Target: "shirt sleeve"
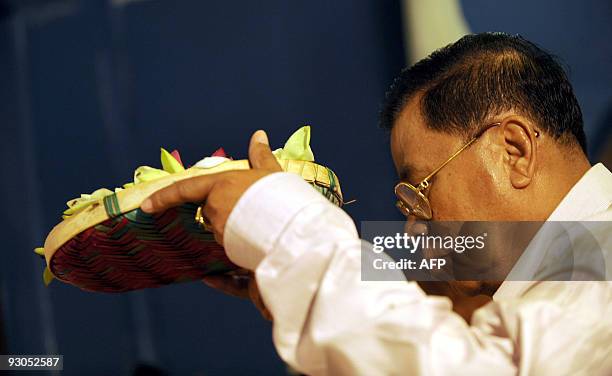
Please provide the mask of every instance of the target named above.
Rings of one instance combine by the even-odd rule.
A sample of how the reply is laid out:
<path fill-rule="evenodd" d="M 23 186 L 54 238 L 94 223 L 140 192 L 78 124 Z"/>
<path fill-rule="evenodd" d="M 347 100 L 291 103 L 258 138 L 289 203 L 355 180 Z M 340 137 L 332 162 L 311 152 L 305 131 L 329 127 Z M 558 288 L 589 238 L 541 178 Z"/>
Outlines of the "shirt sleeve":
<path fill-rule="evenodd" d="M 358 374 L 369 375 L 386 374 L 443 375 L 518 374 L 521 355 L 515 344 L 533 337 L 533 331 L 542 329 L 549 319 L 561 324 L 567 311 L 559 307 L 553 310 L 537 300 L 536 305 L 544 314 L 529 307 L 522 313 L 517 311 L 520 305 L 491 303 L 477 313 L 471 326 L 453 311 L 450 301 L 444 297 L 427 296 L 414 282 L 361 281 L 361 252 L 371 252 L 371 245 L 360 240 L 353 222 L 345 212 L 331 204 L 297 175 L 286 173 L 275 173 L 256 182 L 238 202 L 227 222 L 224 238 L 226 251 L 233 262 L 254 271 L 262 298 L 273 317 L 273 339 L 280 356 L 293 367 L 303 373 L 314 375 Z M 521 325 L 536 323 L 537 328 L 525 327 L 531 337 L 521 336 Z M 530 318 L 531 314 L 538 316 L 537 321 Z"/>

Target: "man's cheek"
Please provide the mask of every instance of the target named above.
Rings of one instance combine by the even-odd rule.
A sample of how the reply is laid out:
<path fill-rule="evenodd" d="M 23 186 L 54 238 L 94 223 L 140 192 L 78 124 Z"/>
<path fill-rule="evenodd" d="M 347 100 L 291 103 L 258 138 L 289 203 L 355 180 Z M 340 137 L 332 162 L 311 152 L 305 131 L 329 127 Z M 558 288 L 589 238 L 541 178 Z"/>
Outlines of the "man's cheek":
<path fill-rule="evenodd" d="M 457 192 L 443 184 L 439 184 L 435 186 L 433 184 L 431 192 L 430 190 L 429 198 L 433 213 L 433 219 L 438 221 L 453 220 L 461 211 L 461 199 Z"/>

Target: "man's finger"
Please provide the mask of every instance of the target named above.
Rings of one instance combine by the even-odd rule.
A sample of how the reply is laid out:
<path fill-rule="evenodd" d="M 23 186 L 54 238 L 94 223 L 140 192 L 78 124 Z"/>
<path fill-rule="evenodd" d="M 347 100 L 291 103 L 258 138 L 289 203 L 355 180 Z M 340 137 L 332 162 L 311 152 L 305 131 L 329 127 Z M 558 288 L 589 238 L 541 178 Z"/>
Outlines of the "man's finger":
<path fill-rule="evenodd" d="M 249 148 L 249 158 L 252 168 L 269 170 L 272 171 L 283 171 L 271 151 L 267 135 L 264 130 L 257 130 L 251 138 Z"/>
<path fill-rule="evenodd" d="M 226 294 L 240 298 L 249 299 L 249 277 L 245 276 L 222 275 L 205 276 L 202 280 L 205 284 Z"/>
<path fill-rule="evenodd" d="M 154 193 L 141 204 L 141 208 L 144 212 L 151 213 L 162 212 L 172 207 L 188 202 L 192 202 L 197 203 L 205 200 L 213 186 L 220 178 L 223 173 L 219 173 L 191 178 L 179 181 Z"/>

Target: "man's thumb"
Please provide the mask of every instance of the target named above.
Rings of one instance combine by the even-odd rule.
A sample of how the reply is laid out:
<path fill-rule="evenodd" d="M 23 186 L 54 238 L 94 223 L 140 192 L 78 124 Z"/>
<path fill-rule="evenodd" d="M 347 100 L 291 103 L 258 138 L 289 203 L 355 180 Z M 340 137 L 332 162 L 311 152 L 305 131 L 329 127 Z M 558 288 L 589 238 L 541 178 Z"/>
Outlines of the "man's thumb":
<path fill-rule="evenodd" d="M 272 153 L 267 135 L 264 130 L 258 130 L 251 137 L 249 149 L 249 158 L 252 168 L 262 169 L 274 171 L 283 171 Z"/>

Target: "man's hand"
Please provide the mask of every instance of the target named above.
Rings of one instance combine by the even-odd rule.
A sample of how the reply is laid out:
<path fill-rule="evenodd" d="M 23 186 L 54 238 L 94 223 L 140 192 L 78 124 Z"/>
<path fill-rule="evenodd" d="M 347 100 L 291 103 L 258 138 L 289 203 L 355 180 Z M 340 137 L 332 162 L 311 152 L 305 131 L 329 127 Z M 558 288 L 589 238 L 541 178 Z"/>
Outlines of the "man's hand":
<path fill-rule="evenodd" d="M 155 193 L 142 203 L 141 209 L 148 213 L 158 213 L 187 202 L 203 203 L 203 213 L 210 223 L 217 242 L 222 245 L 225 225 L 232 210 L 244 192 L 255 182 L 265 176 L 274 172 L 283 171 L 271 151 L 266 133 L 260 130 L 253 134 L 249 147 L 249 159 L 252 169 L 240 171 L 231 171 L 191 178 L 177 182 Z M 253 274 L 244 270 L 230 274 L 204 277 L 203 282 L 210 286 L 230 295 L 251 299 L 264 318 L 271 320 L 272 318 L 265 306 L 259 293 Z"/>
<path fill-rule="evenodd" d="M 271 151 L 266 133 L 260 130 L 253 134 L 249 147 L 249 160 L 252 168 L 250 170 L 230 171 L 186 179 L 175 183 L 155 193 L 142 203 L 141 208 L 144 212 L 151 213 L 163 212 L 168 209 L 188 202 L 197 203 L 203 203 L 203 213 L 210 223 L 216 240 L 219 244 L 223 245 L 223 238 L 225 226 L 228 218 L 235 205 L 245 191 L 255 182 L 265 176 L 274 172 L 283 171 Z"/>

